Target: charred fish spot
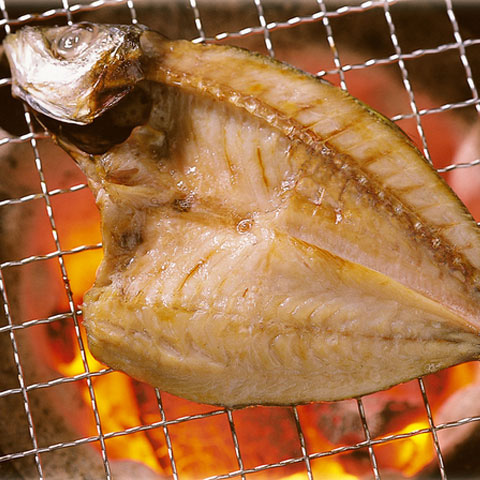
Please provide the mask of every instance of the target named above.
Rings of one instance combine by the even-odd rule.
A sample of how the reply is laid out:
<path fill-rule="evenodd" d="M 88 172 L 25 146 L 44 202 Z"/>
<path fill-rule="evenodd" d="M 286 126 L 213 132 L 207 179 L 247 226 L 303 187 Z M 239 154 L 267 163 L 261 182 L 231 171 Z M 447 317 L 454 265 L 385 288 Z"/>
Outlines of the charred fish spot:
<path fill-rule="evenodd" d="M 173 206 L 174 210 L 181 212 L 187 212 L 191 209 L 193 201 L 194 200 L 190 197 L 183 197 L 185 198 L 180 198 L 174 199 L 172 206 Z"/>
<path fill-rule="evenodd" d="M 137 229 L 133 230 L 121 232 L 119 235 L 117 235 L 115 239 L 118 246 L 123 250 L 130 251 L 134 249 L 143 242 L 143 236 L 141 231 Z"/>

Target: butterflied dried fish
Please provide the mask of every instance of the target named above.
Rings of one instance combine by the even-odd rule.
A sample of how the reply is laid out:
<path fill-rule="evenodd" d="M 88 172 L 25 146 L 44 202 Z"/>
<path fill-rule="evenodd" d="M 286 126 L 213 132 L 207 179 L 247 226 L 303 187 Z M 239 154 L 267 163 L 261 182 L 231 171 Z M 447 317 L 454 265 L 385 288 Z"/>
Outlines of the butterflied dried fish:
<path fill-rule="evenodd" d="M 168 391 L 195 401 L 226 405 L 285 404 L 359 396 L 479 356 L 480 348 L 479 287 L 480 245 L 478 228 L 465 208 L 407 138 L 393 124 L 346 93 L 325 82 L 276 61 L 236 48 L 166 40 L 160 35 L 137 26 L 94 25 L 86 23 L 68 27 L 23 29 L 5 40 L 5 47 L 13 70 L 13 93 L 27 102 L 85 172 L 102 215 L 104 256 L 94 287 L 86 294 L 83 308 L 90 349 L 103 362 Z"/>

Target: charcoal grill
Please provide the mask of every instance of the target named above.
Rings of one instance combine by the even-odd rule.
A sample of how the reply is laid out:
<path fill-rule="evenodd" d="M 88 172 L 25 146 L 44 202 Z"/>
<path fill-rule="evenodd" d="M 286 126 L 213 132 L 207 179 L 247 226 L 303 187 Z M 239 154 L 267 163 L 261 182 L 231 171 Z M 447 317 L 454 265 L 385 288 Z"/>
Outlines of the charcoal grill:
<path fill-rule="evenodd" d="M 22 417 L 27 437 L 17 442 L 15 438 L 0 443 L 0 470 L 4 478 L 63 478 L 60 470 L 72 461 L 79 473 L 83 462 L 86 470 L 80 478 L 130 478 L 128 473 L 115 473 L 107 442 L 118 437 L 130 437 L 155 430 L 164 433 L 165 477 L 184 478 L 178 464 L 183 460 L 170 431 L 178 424 L 187 426 L 200 419 L 224 418 L 231 437 L 231 447 L 235 466 L 208 478 L 215 480 L 234 478 L 284 478 L 285 466 L 296 466 L 300 478 L 342 478 L 333 473 L 319 477 L 312 465 L 323 458 L 335 458 L 362 452 L 369 465 L 368 478 L 397 478 L 383 468 L 377 453 L 385 444 L 426 435 L 433 444 L 434 458 L 421 478 L 458 478 L 447 468 L 445 445 L 439 438 L 468 427 L 470 431 L 480 428 L 480 411 L 466 411 L 445 422 L 438 422 L 432 414 L 430 392 L 425 378 L 416 379 L 416 388 L 424 409 L 427 426 L 395 433 L 373 434 L 368 409 L 368 397 L 355 400 L 361 440 L 318 450 L 310 446 L 298 405 L 289 409 L 296 433 L 300 455 L 260 464 L 247 464 L 237 430 L 237 410 L 200 407 L 193 413 L 172 417 L 164 409 L 162 392 L 154 390 L 159 415 L 158 420 L 105 432 L 104 421 L 99 412 L 95 378 L 114 374 L 109 368 L 91 369 L 79 321 L 81 313 L 73 295 L 65 258 L 101 248 L 100 244 L 79 244 L 65 250 L 56 222 L 55 201 L 76 192 L 87 191 L 85 182 L 72 183 L 68 176 L 52 185 L 44 171 L 47 153 L 38 146 L 49 137 L 34 121 L 27 110 L 16 110 L 2 111 L 4 133 L 0 133 L 0 163 L 4 172 L 13 171 L 11 152 L 18 147 L 30 152 L 28 168 L 36 177 L 34 190 L 22 190 L 16 183 L 26 183 L 22 175 L 13 180 L 7 174 L 0 179 L 0 295 L 3 311 L 0 315 L 0 334 L 7 366 L 2 372 L 0 415 L 4 424 Z M 480 15 L 480 7 L 475 1 L 443 0 L 424 2 L 409 0 L 371 0 L 362 3 L 354 0 L 301 0 L 289 2 L 270 0 L 215 1 L 211 0 L 179 0 L 175 2 L 140 0 L 101 0 L 76 3 L 64 0 L 38 2 L 0 0 L 1 26 L 5 34 L 24 24 L 70 23 L 80 20 L 141 23 L 175 37 L 187 38 L 197 42 L 231 43 L 249 47 L 294 63 L 316 41 L 323 44 L 328 55 L 327 67 L 317 67 L 314 72 L 349 90 L 356 72 L 361 74 L 383 67 L 395 72 L 395 79 L 405 100 L 403 110 L 387 113 L 414 137 L 427 158 L 443 174 L 467 169 L 471 177 L 480 176 L 477 166 L 480 162 L 475 153 L 459 158 L 447 152 L 440 160 L 434 151 L 427 126 L 429 119 L 446 116 L 472 132 L 465 142 L 475 143 L 480 102 L 476 82 L 480 69 L 480 29 L 475 30 L 474 14 Z M 44 325 L 55 325 L 68 321 L 74 326 L 75 348 L 79 350 L 83 372 L 34 382 L 25 373 L 25 364 L 42 362 L 41 355 L 32 360 L 32 354 L 20 345 L 27 334 Z M 90 411 L 96 430 L 95 435 L 79 436 L 65 440 L 62 434 L 38 435 L 43 418 L 32 405 L 32 396 L 47 409 L 55 410 L 62 399 L 38 400 L 56 387 L 80 382 L 86 384 Z M 18 295 L 17 282 L 23 271 L 36 272 L 35 266 L 48 261 L 58 266 L 68 307 L 42 317 L 24 318 L 19 311 L 32 299 Z M 11 210 L 36 203 L 44 213 L 51 249 L 31 255 L 16 247 L 24 240 L 24 228 L 28 228 L 29 217 L 10 215 Z M 98 445 L 100 469 L 92 470 L 84 455 L 90 444 Z M 58 454 L 60 466 L 56 474 L 44 466 L 48 454 Z M 0 84 L 9 109 L 8 96 L 10 81 L 5 69 Z M 428 58 L 438 60 L 443 69 L 420 68 L 419 63 Z M 371 56 L 352 55 L 351 45 L 357 45 Z M 419 99 L 419 90 L 432 94 L 428 103 Z M 157 478 L 145 470 L 138 478 Z M 369 14 L 375 15 L 375 22 L 361 20 Z M 164 18 L 165 11 L 175 16 L 171 19 Z M 8 159 L 2 159 L 2 150 L 8 153 Z M 47 285 L 43 285 L 47 294 L 53 290 Z M 383 35 L 383 43 L 375 41 Z"/>

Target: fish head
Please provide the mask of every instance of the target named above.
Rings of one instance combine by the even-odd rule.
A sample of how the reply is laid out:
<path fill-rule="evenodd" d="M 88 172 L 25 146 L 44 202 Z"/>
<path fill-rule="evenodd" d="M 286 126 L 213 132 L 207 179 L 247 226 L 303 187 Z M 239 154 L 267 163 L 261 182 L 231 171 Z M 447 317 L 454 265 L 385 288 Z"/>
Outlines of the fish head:
<path fill-rule="evenodd" d="M 130 25 L 107 25 L 84 22 L 77 24 L 55 27 L 25 27 L 15 33 L 8 35 L 4 41 L 4 46 L 12 71 L 12 94 L 27 103 L 37 112 L 59 121 L 79 125 L 86 125 L 124 98 L 143 77 L 141 62 L 141 52 L 139 39 L 144 30 L 142 26 Z"/>

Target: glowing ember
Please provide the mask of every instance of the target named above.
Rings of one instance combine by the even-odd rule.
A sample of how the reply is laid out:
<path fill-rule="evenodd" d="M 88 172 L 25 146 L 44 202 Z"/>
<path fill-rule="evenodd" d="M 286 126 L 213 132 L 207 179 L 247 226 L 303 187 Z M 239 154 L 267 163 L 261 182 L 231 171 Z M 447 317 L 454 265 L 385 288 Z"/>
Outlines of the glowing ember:
<path fill-rule="evenodd" d="M 427 434 L 420 434 L 408 438 L 404 442 L 401 449 L 396 452 L 397 457 L 396 461 L 399 469 L 405 475 L 409 477 L 413 476 L 420 471 L 434 459 L 434 452 L 432 446 L 431 436 Z M 417 422 L 409 425 L 397 434 L 413 432 L 417 430 L 428 429 L 428 422 Z"/>
<path fill-rule="evenodd" d="M 93 379 L 93 384 L 96 396 L 98 412 L 101 420 L 102 428 L 104 433 L 122 431 L 134 425 L 141 425 L 141 420 L 138 405 L 131 379 L 119 372 L 114 372 Z M 133 436 L 120 436 L 109 446 L 108 453 L 111 459 L 130 459 L 142 462 L 157 472 L 163 473 L 151 444 L 145 434 Z M 79 353 L 70 363 L 58 363 L 56 367 L 60 374 L 67 376 L 73 376 L 84 372 L 83 363 Z M 88 364 L 91 371 L 101 370 L 104 366 L 95 360 L 88 350 L 86 350 Z M 93 436 L 97 434 L 96 426 L 92 419 L 84 428 L 83 434 L 87 436 Z M 85 403 L 89 405 L 91 401 L 89 392 L 87 388 L 82 388 L 81 395 Z"/>

